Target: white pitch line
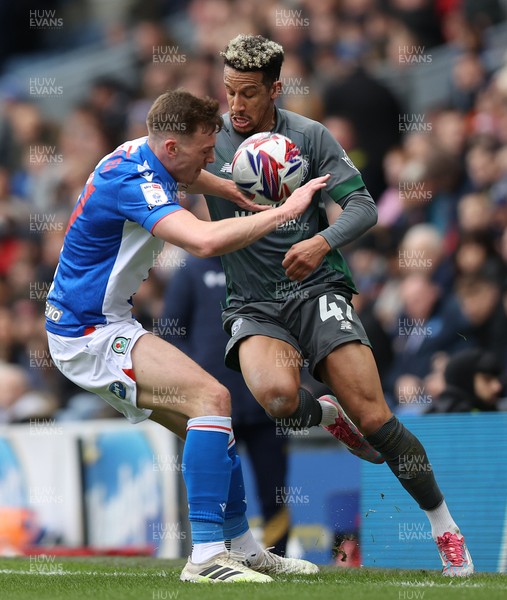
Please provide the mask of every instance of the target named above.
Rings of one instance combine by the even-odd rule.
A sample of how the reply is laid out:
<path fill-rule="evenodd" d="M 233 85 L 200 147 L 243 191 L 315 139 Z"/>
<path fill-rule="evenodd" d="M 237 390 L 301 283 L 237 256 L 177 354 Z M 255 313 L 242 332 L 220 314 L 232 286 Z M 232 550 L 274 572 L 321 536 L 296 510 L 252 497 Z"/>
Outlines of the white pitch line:
<path fill-rule="evenodd" d="M 395 586 L 399 585 L 409 587 L 428 587 L 451 588 L 459 587 L 468 588 L 482 588 L 486 587 L 490 588 L 492 586 L 488 581 L 488 584 L 481 582 L 474 582 L 468 578 L 453 577 L 448 583 L 440 583 L 432 581 L 424 582 L 418 582 L 402 581 L 398 582 L 394 581 L 385 583 L 380 585 L 388 585 Z M 501 589 L 505 589 L 505 584 L 499 581 L 499 586 Z"/>

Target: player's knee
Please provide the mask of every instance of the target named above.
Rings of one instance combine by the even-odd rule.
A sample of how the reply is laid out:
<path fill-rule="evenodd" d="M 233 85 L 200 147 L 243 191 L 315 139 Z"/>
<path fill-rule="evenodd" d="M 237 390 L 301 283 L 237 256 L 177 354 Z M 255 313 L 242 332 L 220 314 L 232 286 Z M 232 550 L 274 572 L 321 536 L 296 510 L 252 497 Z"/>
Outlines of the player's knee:
<path fill-rule="evenodd" d="M 362 410 L 356 415 L 350 416 L 364 436 L 370 435 L 378 431 L 389 419 L 392 415 L 386 405 L 386 409 L 372 410 L 370 406 L 367 410 Z"/>
<path fill-rule="evenodd" d="M 204 404 L 203 409 L 205 413 L 209 415 L 226 416 L 231 416 L 231 399 L 229 391 L 223 385 L 218 382 L 212 382 L 205 387 L 204 394 Z"/>
<path fill-rule="evenodd" d="M 274 418 L 286 418 L 291 416 L 297 410 L 299 401 L 297 388 L 289 386 L 273 386 L 263 394 L 263 400 L 262 405 L 270 416 Z"/>

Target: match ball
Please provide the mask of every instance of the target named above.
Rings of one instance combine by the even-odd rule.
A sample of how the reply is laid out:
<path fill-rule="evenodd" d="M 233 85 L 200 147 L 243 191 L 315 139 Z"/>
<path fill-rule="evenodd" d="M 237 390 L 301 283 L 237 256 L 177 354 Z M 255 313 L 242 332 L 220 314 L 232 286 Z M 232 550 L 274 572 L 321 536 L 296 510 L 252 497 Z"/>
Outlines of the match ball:
<path fill-rule="evenodd" d="M 301 183 L 303 176 L 303 158 L 298 147 L 288 138 L 280 134 L 268 132 L 262 132 L 249 137 L 238 147 L 232 162 L 232 177 L 237 186 L 249 199 L 258 204 L 281 205 Z"/>

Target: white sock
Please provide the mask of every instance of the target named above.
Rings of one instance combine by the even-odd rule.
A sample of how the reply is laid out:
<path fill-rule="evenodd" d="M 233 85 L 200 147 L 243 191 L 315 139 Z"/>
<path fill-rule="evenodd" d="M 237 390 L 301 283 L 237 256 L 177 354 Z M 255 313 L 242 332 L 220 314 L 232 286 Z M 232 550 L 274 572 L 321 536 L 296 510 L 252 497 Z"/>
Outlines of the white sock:
<path fill-rule="evenodd" d="M 453 519 L 444 500 L 437 508 L 428 511 L 424 511 L 430 522 L 432 529 L 432 536 L 435 541 L 437 537 L 441 537 L 445 532 L 460 533 L 459 528 Z"/>
<path fill-rule="evenodd" d="M 322 419 L 319 425 L 325 426 L 333 425 L 338 415 L 338 412 L 334 404 L 330 402 L 318 399 L 318 401 L 322 409 Z"/>
<path fill-rule="evenodd" d="M 246 558 L 255 558 L 262 552 L 262 548 L 259 544 L 255 539 L 250 529 L 249 528 L 246 532 L 235 538 L 231 538 L 231 554 L 237 552 L 245 555 Z"/>
<path fill-rule="evenodd" d="M 191 561 L 196 564 L 205 563 L 218 554 L 226 552 L 225 541 L 219 541 L 217 542 L 199 543 L 193 544 L 191 557 Z"/>

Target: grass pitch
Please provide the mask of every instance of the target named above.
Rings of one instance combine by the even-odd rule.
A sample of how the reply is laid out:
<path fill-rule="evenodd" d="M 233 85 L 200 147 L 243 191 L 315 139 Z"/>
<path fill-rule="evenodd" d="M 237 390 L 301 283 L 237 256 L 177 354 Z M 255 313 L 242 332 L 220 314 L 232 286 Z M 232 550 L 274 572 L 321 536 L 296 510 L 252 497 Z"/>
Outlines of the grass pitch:
<path fill-rule="evenodd" d="M 308 598 L 315 600 L 329 599 L 366 600 L 499 600 L 507 598 L 507 576 L 498 574 L 478 574 L 466 579 L 447 579 L 435 571 L 409 571 L 323 567 L 320 574 L 309 576 L 278 576 L 273 584 L 193 584 L 180 582 L 179 577 L 184 562 L 147 558 L 100 557 L 72 559 L 55 556 L 0 558 L 0 599 L 5 600 L 117 600 L 191 600 L 226 599 L 237 600 L 238 596 L 248 600 Z"/>

